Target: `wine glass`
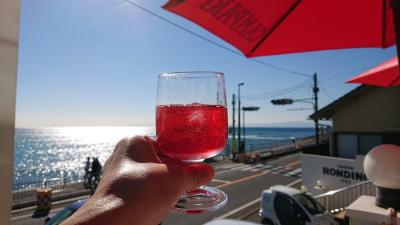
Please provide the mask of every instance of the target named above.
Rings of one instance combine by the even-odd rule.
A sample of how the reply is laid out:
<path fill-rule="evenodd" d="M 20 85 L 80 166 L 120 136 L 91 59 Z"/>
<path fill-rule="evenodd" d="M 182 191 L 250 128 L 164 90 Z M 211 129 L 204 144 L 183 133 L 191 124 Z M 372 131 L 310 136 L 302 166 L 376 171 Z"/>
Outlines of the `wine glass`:
<path fill-rule="evenodd" d="M 226 145 L 228 132 L 226 100 L 224 77 L 223 73 L 218 72 L 198 71 L 193 72 L 182 72 L 164 73 L 158 76 L 158 90 L 156 116 L 156 141 L 161 152 L 169 157 L 181 160 L 187 163 L 197 163 L 201 162 L 205 159 L 216 155 L 223 151 Z M 199 188 L 186 193 L 180 197 L 174 211 L 181 213 L 192 214 L 203 213 L 216 210 L 225 205 L 227 201 L 227 196 L 223 191 L 211 187 L 203 186 Z"/>

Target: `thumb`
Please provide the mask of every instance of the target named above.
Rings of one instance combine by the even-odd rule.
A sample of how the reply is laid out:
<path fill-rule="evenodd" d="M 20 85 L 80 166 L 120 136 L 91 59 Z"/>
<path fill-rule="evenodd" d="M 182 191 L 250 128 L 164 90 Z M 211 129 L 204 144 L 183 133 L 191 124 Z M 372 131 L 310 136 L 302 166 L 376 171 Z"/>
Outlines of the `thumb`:
<path fill-rule="evenodd" d="M 183 176 L 182 178 L 184 191 L 190 191 L 195 189 L 199 187 L 200 186 L 204 185 L 213 179 L 214 175 L 214 169 L 210 165 L 204 164 L 194 164 L 190 165 L 187 165 L 183 166 Z"/>

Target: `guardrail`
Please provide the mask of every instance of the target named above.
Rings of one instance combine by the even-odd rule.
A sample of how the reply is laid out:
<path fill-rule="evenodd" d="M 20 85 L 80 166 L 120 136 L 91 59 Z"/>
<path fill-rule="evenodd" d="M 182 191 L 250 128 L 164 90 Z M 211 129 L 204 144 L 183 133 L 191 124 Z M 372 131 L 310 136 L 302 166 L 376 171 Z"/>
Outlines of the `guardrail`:
<path fill-rule="evenodd" d="M 13 188 L 12 197 L 13 205 L 22 205 L 26 203 L 34 201 L 36 197 L 36 190 L 39 188 L 51 188 L 54 193 L 62 193 L 77 189 L 75 183 L 83 181 L 83 175 L 79 174 L 67 174 L 63 171 L 56 171 L 49 174 L 32 171 L 22 171 L 15 171 L 15 173 L 18 173 L 18 177 L 14 178 L 14 184 Z M 82 183 L 80 186 L 84 189 Z"/>
<path fill-rule="evenodd" d="M 246 146 L 245 148 L 246 152 L 251 153 L 255 153 L 258 151 L 263 151 L 277 149 L 288 148 L 286 149 L 293 148 L 301 148 L 305 146 L 314 145 L 315 143 L 315 139 L 314 135 L 309 137 L 299 138 L 294 141 L 293 139 L 271 140 L 264 140 L 259 142 L 253 143 L 249 141 L 246 142 Z M 232 146 L 231 147 L 231 142 L 228 142 L 224 151 L 222 154 L 228 153 L 229 152 L 230 153 Z M 324 140 L 326 139 L 322 139 L 320 140 Z"/>
<path fill-rule="evenodd" d="M 284 140 L 265 140 L 261 142 L 255 143 L 253 143 L 249 141 L 245 143 L 245 146 L 246 152 L 251 152 L 259 150 L 263 150 L 272 148 L 284 145 L 288 145 L 288 144 L 292 143 L 291 140 L 287 139 L 282 139 Z M 222 154 L 232 151 L 230 150 L 232 149 L 231 142 L 228 142 L 223 153 Z"/>
<path fill-rule="evenodd" d="M 364 195 L 375 196 L 376 192 L 376 186 L 370 181 L 365 181 L 343 188 L 327 192 L 314 197 L 317 201 L 323 205 L 326 209 L 331 210 L 341 210 L 345 208 L 350 204 L 356 200 L 359 196 Z"/>

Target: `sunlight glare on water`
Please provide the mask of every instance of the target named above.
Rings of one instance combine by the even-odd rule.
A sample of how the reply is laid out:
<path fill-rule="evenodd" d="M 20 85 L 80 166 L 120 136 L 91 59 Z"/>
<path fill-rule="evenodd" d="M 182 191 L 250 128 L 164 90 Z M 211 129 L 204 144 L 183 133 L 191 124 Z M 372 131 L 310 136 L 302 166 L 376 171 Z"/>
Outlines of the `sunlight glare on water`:
<path fill-rule="evenodd" d="M 152 127 L 61 127 L 54 129 L 62 135 L 81 142 L 86 143 L 111 142 L 115 143 L 121 139 L 128 136 L 143 135 L 150 135 L 154 136 Z"/>
<path fill-rule="evenodd" d="M 155 131 L 153 127 L 57 127 L 53 128 L 36 128 L 32 129 L 16 128 L 15 145 L 14 170 L 14 184 L 23 183 L 26 177 L 35 177 L 39 180 L 45 178 L 50 178 L 64 176 L 72 181 L 81 177 L 84 172 L 84 168 L 86 157 L 98 157 L 100 161 L 103 165 L 113 150 L 117 142 L 121 139 L 128 136 L 142 135 L 155 136 Z"/>
<path fill-rule="evenodd" d="M 103 166 L 106 160 L 114 149 L 117 142 L 121 139 L 128 136 L 143 135 L 148 135 L 155 138 L 155 131 L 154 127 L 53 127 L 51 128 L 16 128 L 15 133 L 14 178 L 14 189 L 19 185 L 51 178 L 65 178 L 69 182 L 79 181 L 83 176 L 86 157 L 98 157 Z M 264 148 L 286 140 L 290 137 L 303 137 L 313 135 L 314 131 L 312 128 L 295 129 L 289 128 L 250 128 L 246 130 L 246 149 L 250 150 L 260 148 Z M 231 136 L 226 147 L 227 153 L 230 150 Z M 196 115 L 195 119 L 201 118 L 201 115 Z"/>

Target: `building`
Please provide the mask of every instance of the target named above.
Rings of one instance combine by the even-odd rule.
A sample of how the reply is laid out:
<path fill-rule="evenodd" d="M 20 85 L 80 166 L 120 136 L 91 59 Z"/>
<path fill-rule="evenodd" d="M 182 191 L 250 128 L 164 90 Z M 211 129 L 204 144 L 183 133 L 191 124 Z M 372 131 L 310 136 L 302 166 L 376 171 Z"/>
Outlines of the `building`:
<path fill-rule="evenodd" d="M 11 224 L 12 183 L 13 179 L 13 159 L 14 133 L 16 97 L 17 63 L 18 65 L 19 27 L 19 0 L 2 0 L 0 3 L 0 173 L 1 181 L 0 198 L 1 202 L 0 207 L 0 224 L 4 225 Z"/>
<path fill-rule="evenodd" d="M 367 179 L 363 170 L 363 158 L 372 148 L 378 145 L 387 143 L 400 145 L 400 87 L 395 87 L 385 88 L 361 85 L 330 104 L 310 116 L 311 119 L 332 120 L 332 127 L 329 142 L 316 146 L 305 149 L 301 155 L 304 184 L 312 194 L 317 194 L 331 190 L 335 190 Z"/>

